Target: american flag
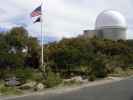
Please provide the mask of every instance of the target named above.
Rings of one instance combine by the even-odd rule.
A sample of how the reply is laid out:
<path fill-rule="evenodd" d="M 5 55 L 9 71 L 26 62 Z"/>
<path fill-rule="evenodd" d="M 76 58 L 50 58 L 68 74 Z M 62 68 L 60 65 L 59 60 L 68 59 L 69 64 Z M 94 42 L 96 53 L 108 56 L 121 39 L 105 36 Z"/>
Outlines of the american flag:
<path fill-rule="evenodd" d="M 37 7 L 31 14 L 31 18 L 32 17 L 40 16 L 42 14 L 41 10 L 41 6 Z"/>

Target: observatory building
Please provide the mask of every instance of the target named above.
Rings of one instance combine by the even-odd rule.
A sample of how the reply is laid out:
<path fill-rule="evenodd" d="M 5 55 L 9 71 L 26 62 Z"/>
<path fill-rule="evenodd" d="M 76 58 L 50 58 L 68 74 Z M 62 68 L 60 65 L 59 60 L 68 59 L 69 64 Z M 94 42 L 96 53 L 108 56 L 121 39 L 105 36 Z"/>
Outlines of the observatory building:
<path fill-rule="evenodd" d="M 104 11 L 100 14 L 98 16 L 95 23 L 95 29 L 93 30 L 85 30 L 84 33 L 84 37 L 88 37 L 91 38 L 95 36 L 101 38 L 109 39 L 114 40 L 118 40 L 123 39 L 121 40 L 126 40 L 127 26 L 125 18 L 118 12 L 116 11 L 111 10 L 107 10 L 105 11 Z"/>

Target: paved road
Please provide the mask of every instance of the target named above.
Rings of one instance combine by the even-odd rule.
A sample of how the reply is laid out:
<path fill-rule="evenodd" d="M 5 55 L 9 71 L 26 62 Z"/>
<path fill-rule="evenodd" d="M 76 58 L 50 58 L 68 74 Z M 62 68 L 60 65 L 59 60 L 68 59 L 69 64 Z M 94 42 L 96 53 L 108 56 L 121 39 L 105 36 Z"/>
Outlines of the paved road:
<path fill-rule="evenodd" d="M 34 96 L 30 96 L 21 98 L 13 99 L 9 99 L 12 100 L 133 100 L 133 78 L 129 78 L 131 79 L 124 80 L 117 82 L 107 84 L 103 85 L 96 86 L 83 88 L 79 90 L 71 92 L 59 94 L 53 94 L 37 96 L 38 95 Z"/>

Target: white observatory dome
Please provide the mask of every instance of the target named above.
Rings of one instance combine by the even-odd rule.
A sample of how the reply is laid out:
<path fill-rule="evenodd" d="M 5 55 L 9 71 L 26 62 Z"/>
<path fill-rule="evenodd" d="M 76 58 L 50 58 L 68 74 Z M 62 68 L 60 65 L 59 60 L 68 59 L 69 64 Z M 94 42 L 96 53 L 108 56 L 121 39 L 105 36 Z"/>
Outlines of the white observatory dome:
<path fill-rule="evenodd" d="M 111 10 L 108 10 L 104 11 L 98 16 L 96 20 L 95 27 L 96 29 L 100 29 L 108 27 L 109 29 L 109 27 L 113 28 L 117 27 L 122 28 L 127 28 L 127 26 L 125 18 L 124 19 L 123 15 L 116 11 Z"/>

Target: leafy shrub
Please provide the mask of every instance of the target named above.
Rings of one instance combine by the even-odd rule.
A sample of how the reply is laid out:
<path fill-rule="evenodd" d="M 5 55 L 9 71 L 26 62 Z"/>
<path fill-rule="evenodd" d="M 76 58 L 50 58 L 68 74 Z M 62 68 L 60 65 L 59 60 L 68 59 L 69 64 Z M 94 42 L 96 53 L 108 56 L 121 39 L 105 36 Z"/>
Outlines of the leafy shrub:
<path fill-rule="evenodd" d="M 49 71 L 47 75 L 47 79 L 45 80 L 45 84 L 48 88 L 53 87 L 59 85 L 62 81 L 62 79 L 61 79 L 59 74 L 55 74 L 54 72 L 50 71 Z"/>
<path fill-rule="evenodd" d="M 14 73 L 16 77 L 24 78 L 22 79 L 25 80 L 31 79 L 29 80 L 34 80 L 34 76 L 35 72 L 32 68 L 17 68 Z"/>
<path fill-rule="evenodd" d="M 16 87 L 7 87 L 3 85 L 3 87 L 1 84 L 0 89 L 0 93 L 3 95 L 18 95 L 22 94 L 22 90 L 21 92 L 20 90 L 15 88 Z"/>
<path fill-rule="evenodd" d="M 104 58 L 97 56 L 96 55 L 97 58 L 92 59 L 91 65 L 91 69 L 89 73 L 90 75 L 94 75 L 95 77 L 102 78 L 107 76 L 108 74 L 108 68 L 107 70 L 106 66 L 104 62 Z"/>
<path fill-rule="evenodd" d="M 91 81 L 92 81 L 96 80 L 96 76 L 93 74 L 91 75 L 90 75 L 88 80 Z"/>

